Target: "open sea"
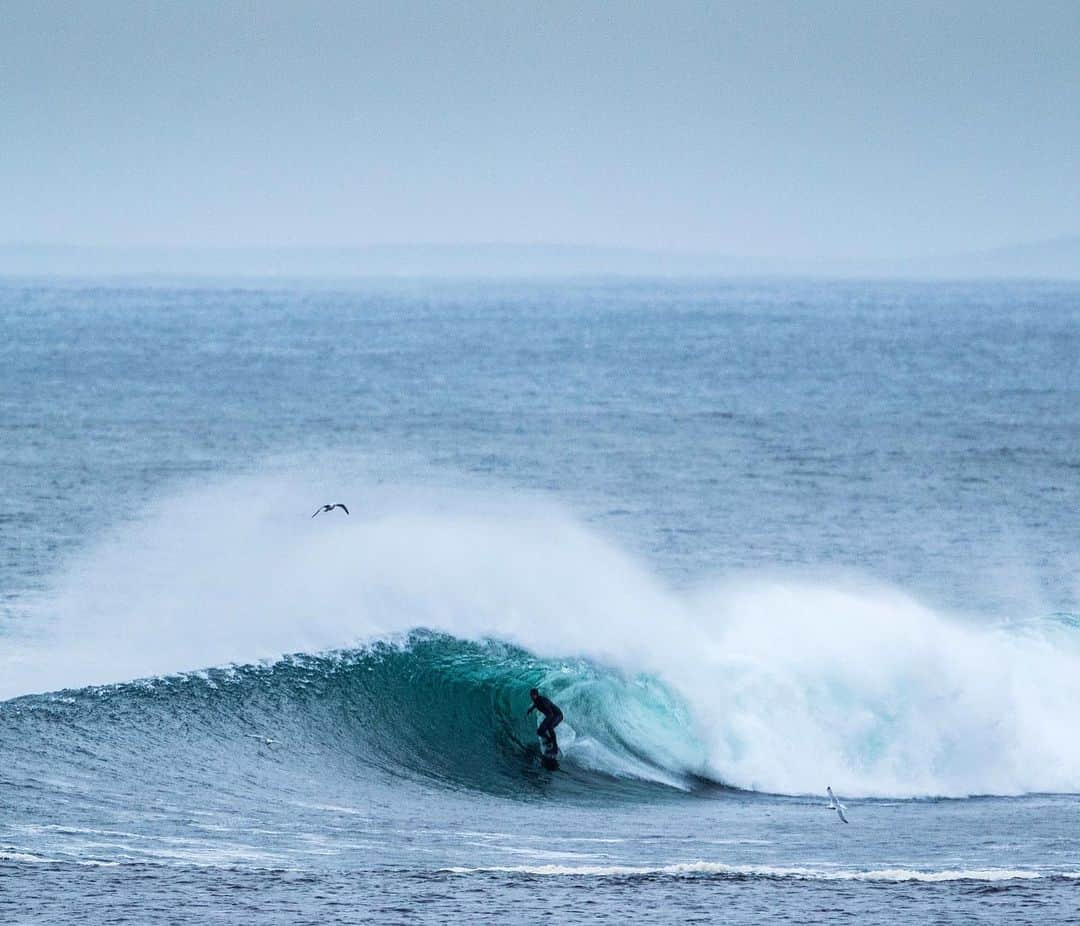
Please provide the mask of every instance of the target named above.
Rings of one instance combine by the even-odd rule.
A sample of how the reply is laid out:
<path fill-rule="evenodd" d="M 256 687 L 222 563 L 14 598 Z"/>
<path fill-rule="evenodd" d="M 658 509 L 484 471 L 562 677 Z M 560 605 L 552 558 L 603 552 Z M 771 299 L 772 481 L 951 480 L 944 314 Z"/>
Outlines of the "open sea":
<path fill-rule="evenodd" d="M 42 280 L 0 279 L 0 922 L 7 924 L 715 923 L 1068 923 L 1080 918 L 1080 284 L 754 281 L 377 281 L 331 285 L 266 281 Z M 542 768 L 527 691 L 536 685 L 563 709 L 561 768 Z M 827 785 L 846 806 L 847 824 L 828 806 Z M 349 506 L 315 516 L 323 502 Z"/>

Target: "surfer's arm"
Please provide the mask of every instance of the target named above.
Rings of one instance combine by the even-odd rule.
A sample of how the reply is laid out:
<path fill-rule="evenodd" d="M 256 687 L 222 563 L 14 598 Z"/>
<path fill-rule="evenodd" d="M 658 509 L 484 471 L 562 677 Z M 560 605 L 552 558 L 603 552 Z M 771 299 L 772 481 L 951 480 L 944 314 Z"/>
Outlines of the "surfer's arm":
<path fill-rule="evenodd" d="M 527 718 L 532 712 L 536 710 L 536 706 L 534 705 L 527 710 L 526 714 Z"/>

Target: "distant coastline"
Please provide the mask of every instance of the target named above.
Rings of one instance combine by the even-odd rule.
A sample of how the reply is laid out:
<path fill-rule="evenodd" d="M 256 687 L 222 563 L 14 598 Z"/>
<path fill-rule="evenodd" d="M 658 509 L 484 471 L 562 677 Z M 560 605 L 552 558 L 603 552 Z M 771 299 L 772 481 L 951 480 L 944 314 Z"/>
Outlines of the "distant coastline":
<path fill-rule="evenodd" d="M 43 276 L 124 276 L 128 275 L 276 277 L 293 278 L 436 277 L 488 278 L 609 276 L 626 277 L 773 277 L 966 279 L 975 278 L 1080 280 L 1080 235 L 989 250 L 933 257 L 866 260 L 734 257 L 716 254 L 609 247 L 537 244 L 429 245 L 381 245 L 358 247 L 238 247 L 234 248 L 170 247 L 101 247 L 49 244 L 0 244 L 0 274 Z"/>

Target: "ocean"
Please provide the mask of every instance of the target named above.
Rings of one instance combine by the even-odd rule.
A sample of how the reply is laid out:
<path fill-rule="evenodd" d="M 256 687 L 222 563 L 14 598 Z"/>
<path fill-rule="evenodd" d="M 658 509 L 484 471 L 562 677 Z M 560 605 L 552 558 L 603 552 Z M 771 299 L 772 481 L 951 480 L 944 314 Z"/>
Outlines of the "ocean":
<path fill-rule="evenodd" d="M 1080 898 L 1080 283 L 651 280 L 6 280 L 0 283 L 0 913 L 3 923 L 431 923 L 486 922 L 1075 923 Z M 536 685 L 562 708 L 560 769 L 542 767 L 527 690 Z M 827 785 L 846 805 L 847 824 L 828 806 Z"/>

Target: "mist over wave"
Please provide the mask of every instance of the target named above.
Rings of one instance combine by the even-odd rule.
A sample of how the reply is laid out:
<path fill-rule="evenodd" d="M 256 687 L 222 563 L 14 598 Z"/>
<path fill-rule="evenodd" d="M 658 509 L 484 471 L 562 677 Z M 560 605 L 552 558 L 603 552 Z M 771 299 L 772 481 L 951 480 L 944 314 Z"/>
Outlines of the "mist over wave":
<path fill-rule="evenodd" d="M 678 784 L 698 775 L 735 787 L 782 793 L 817 793 L 828 783 L 845 795 L 911 796 L 1080 790 L 1080 744 L 1069 734 L 1080 697 L 1080 633 L 1068 618 L 988 625 L 943 616 L 893 590 L 835 582 L 747 576 L 687 592 L 673 590 L 584 524 L 547 502 L 496 495 L 373 486 L 327 494 L 299 476 L 249 476 L 169 497 L 139 522 L 117 528 L 59 578 L 30 623 L 41 635 L 13 644 L 0 696 L 78 687 L 229 664 L 246 665 L 292 653 L 318 654 L 426 630 L 460 641 L 495 640 L 544 662 L 544 672 L 520 662 L 521 690 L 540 679 L 564 696 L 570 739 L 566 761 L 615 774 Z M 482 698 L 512 698 L 513 676 L 487 668 L 477 679 Z M 309 517 L 316 504 L 341 497 L 354 513 Z"/>

